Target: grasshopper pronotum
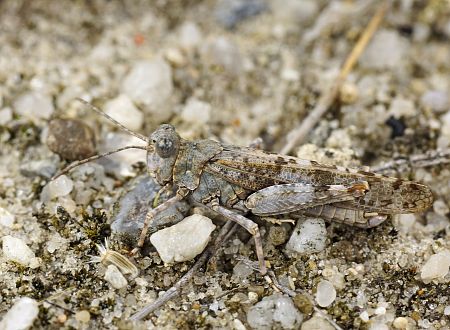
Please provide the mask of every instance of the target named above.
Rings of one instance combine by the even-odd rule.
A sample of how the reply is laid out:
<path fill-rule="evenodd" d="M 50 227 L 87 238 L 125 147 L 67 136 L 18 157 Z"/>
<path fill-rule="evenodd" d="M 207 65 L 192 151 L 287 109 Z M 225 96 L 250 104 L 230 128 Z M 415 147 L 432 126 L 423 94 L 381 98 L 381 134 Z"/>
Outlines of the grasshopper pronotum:
<path fill-rule="evenodd" d="M 322 164 L 309 160 L 275 154 L 249 147 L 242 147 L 227 145 L 211 140 L 188 141 L 181 138 L 173 126 L 166 124 L 161 125 L 148 137 L 131 131 L 86 101 L 80 100 L 92 109 L 110 120 L 122 129 L 146 142 L 148 146 L 129 146 L 72 163 L 57 175 L 65 173 L 79 165 L 126 149 L 137 148 L 146 150 L 148 170 L 162 186 L 170 185 L 176 189 L 176 195 L 155 208 L 148 211 L 135 253 L 144 243 L 149 225 L 155 215 L 182 199 L 188 199 L 194 203 L 202 205 L 239 224 L 253 235 L 261 274 L 266 273 L 262 243 L 258 225 L 245 216 L 251 214 L 263 217 L 289 214 L 293 216 L 306 215 L 321 217 L 329 221 L 334 221 L 365 228 L 376 226 L 386 220 L 388 215 L 420 212 L 426 209 L 432 204 L 433 198 L 431 190 L 426 186 L 416 182 L 399 179 L 361 170 Z"/>

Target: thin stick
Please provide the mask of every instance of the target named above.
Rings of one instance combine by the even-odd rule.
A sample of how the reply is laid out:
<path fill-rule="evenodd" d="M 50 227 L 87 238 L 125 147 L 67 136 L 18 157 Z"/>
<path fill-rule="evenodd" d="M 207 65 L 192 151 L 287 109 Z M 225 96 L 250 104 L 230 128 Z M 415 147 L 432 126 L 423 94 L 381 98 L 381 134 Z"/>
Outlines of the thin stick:
<path fill-rule="evenodd" d="M 297 145 L 303 142 L 307 135 L 313 128 L 330 107 L 333 103 L 337 96 L 341 86 L 354 66 L 366 47 L 369 41 L 380 24 L 388 8 L 388 2 L 386 1 L 381 4 L 362 34 L 341 68 L 340 72 L 333 85 L 328 92 L 323 93 L 314 109 L 310 113 L 303 121 L 301 125 L 293 130 L 288 134 L 289 140 L 281 151 L 281 154 L 288 154 Z"/>
<path fill-rule="evenodd" d="M 70 171 L 74 168 L 81 165 L 98 159 L 115 153 L 129 149 L 141 149 L 147 151 L 149 150 L 149 147 L 145 146 L 139 146 L 133 145 L 135 146 L 127 146 L 111 151 L 96 155 L 90 157 L 79 161 L 74 162 L 69 165 L 62 170 L 57 174 L 50 179 L 54 180 L 60 176 Z"/>
<path fill-rule="evenodd" d="M 145 136 L 133 131 L 129 129 L 107 114 L 92 104 L 80 98 L 77 98 L 78 102 L 79 101 L 95 112 L 111 121 L 113 123 L 120 128 L 130 134 L 148 143 L 150 142 L 149 138 Z"/>
<path fill-rule="evenodd" d="M 446 149 L 440 150 L 433 150 L 428 152 L 424 154 L 414 155 L 404 158 L 394 160 L 387 163 L 372 167 L 373 171 L 381 173 L 386 172 L 392 170 L 397 170 L 402 167 L 407 166 L 411 168 L 419 168 L 433 166 L 450 163 L 450 148 Z"/>
<path fill-rule="evenodd" d="M 209 248 L 204 251 L 196 262 L 190 270 L 182 277 L 178 280 L 176 284 L 169 289 L 162 295 L 152 303 L 146 306 L 141 310 L 130 317 L 130 321 L 137 321 L 142 319 L 146 317 L 146 316 L 162 306 L 167 302 L 180 294 L 181 288 L 185 286 L 191 279 L 196 272 L 217 252 L 218 248 L 222 245 L 226 238 L 231 235 L 228 235 L 230 231 L 234 231 L 237 225 L 231 221 L 227 221 L 225 225 L 221 229 L 213 244 L 209 246 Z"/>

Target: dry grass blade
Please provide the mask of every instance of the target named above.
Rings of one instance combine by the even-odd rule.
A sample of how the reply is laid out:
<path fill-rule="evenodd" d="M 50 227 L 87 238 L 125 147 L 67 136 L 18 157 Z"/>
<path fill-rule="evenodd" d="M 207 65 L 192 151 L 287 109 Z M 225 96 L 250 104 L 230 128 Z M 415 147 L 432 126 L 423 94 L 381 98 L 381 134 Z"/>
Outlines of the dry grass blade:
<path fill-rule="evenodd" d="M 372 18 L 344 63 L 336 80 L 330 90 L 322 94 L 315 107 L 303 121 L 301 125 L 293 130 L 287 135 L 289 139 L 281 151 L 281 154 L 288 154 L 297 145 L 303 142 L 307 135 L 331 106 L 338 95 L 338 91 L 366 47 L 369 41 L 379 26 L 388 8 L 388 2 L 384 1 L 380 6 Z"/>

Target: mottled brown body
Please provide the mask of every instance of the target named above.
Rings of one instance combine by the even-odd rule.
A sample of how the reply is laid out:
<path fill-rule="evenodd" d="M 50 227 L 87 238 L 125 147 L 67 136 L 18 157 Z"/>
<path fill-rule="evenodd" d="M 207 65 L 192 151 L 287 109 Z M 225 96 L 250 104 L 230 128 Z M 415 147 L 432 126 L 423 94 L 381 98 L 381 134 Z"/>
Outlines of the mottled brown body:
<path fill-rule="evenodd" d="M 171 125 L 163 125 L 151 136 L 156 149 L 149 157 L 150 164 L 156 172 L 156 178 L 160 184 L 172 183 L 197 202 L 207 204 L 216 201 L 227 208 L 250 212 L 261 216 L 293 213 L 320 216 L 326 219 L 364 227 L 371 227 L 380 223 L 390 214 L 411 213 L 419 212 L 429 207 L 433 199 L 429 188 L 419 183 L 398 179 L 360 170 L 322 164 L 312 161 L 274 154 L 250 148 L 224 145 L 212 140 L 203 140 L 192 142 L 181 139 Z M 173 147 L 169 157 L 162 157 L 158 152 L 158 143 L 162 146 L 168 143 Z M 284 206 L 275 205 L 279 198 L 283 199 Z M 256 212 L 253 206 L 264 203 L 258 207 Z M 374 220 L 376 216 L 382 217 Z"/>

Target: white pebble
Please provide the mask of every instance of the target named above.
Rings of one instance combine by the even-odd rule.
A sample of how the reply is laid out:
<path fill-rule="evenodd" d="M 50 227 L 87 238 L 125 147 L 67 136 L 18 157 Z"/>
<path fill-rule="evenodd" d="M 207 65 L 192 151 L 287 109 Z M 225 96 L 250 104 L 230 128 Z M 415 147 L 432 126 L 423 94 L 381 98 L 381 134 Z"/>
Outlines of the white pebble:
<path fill-rule="evenodd" d="M 422 105 L 426 108 L 428 108 L 438 113 L 440 113 L 444 112 L 448 110 L 450 106 L 450 103 L 448 93 L 447 93 L 443 91 L 436 90 L 432 90 L 426 92 L 422 95 L 421 100 Z"/>
<path fill-rule="evenodd" d="M 297 329 L 302 322 L 303 316 L 297 309 L 290 298 L 279 294 L 275 294 L 264 298 L 260 302 L 250 308 L 247 314 L 247 321 L 251 328 L 257 330 L 277 328 L 288 329 Z"/>
<path fill-rule="evenodd" d="M 382 315 L 386 314 L 386 308 L 382 306 L 378 307 L 377 307 L 374 312 L 377 315 Z"/>
<path fill-rule="evenodd" d="M 4 208 L 0 207 L 0 225 L 11 228 L 15 220 L 15 216 L 9 212 L 9 211 Z"/>
<path fill-rule="evenodd" d="M 442 216 L 446 216 L 446 214 L 450 211 L 448 206 L 446 202 L 444 200 L 440 199 L 436 200 L 435 200 L 433 204 L 433 208 L 434 212 Z"/>
<path fill-rule="evenodd" d="M 16 114 L 17 114 L 32 120 L 37 119 L 49 119 L 53 112 L 54 108 L 52 100 L 49 96 L 35 92 L 30 92 L 20 96 L 14 101 L 13 106 Z"/>
<path fill-rule="evenodd" d="M 449 314 L 450 316 L 450 305 L 449 305 L 445 307 L 444 311 L 444 315 L 448 316 Z"/>
<path fill-rule="evenodd" d="M 397 97 L 392 100 L 392 101 L 390 105 L 389 111 L 388 113 L 396 118 L 407 117 L 412 117 L 417 115 L 417 111 L 416 109 L 413 101 L 401 97 Z"/>
<path fill-rule="evenodd" d="M 408 325 L 408 319 L 404 317 L 398 317 L 394 319 L 393 323 L 393 327 L 396 329 L 406 329 Z"/>
<path fill-rule="evenodd" d="M 143 113 L 136 107 L 127 95 L 122 94 L 106 103 L 104 107 L 106 113 L 114 119 L 128 128 L 135 131 L 140 129 L 143 123 L 144 117 Z"/>
<path fill-rule="evenodd" d="M 190 98 L 185 105 L 182 110 L 181 114 L 181 118 L 185 121 L 192 124 L 202 125 L 207 123 L 210 119 L 211 112 L 211 108 L 210 104 L 199 100 L 195 98 Z"/>
<path fill-rule="evenodd" d="M 113 288 L 118 289 L 120 289 L 126 286 L 127 286 L 128 283 L 126 279 L 115 265 L 109 265 L 106 271 L 104 276 L 105 280 L 109 282 Z"/>
<path fill-rule="evenodd" d="M 414 225 L 416 221 L 416 216 L 413 214 L 401 214 L 400 216 L 399 214 L 398 220 L 399 230 L 405 233 L 409 232 L 409 231 Z"/>
<path fill-rule="evenodd" d="M 335 329 L 333 325 L 332 325 L 325 319 L 324 318 L 317 315 L 314 315 L 312 318 L 302 324 L 301 329 L 302 330 L 333 330 Z"/>
<path fill-rule="evenodd" d="M 13 261 L 18 263 L 24 266 L 30 266 L 31 263 L 35 256 L 34 252 L 27 246 L 23 240 L 8 235 L 3 237 L 3 253 L 7 260 Z"/>
<path fill-rule="evenodd" d="M 198 214 L 194 214 L 186 218 L 177 224 L 154 233 L 150 238 L 151 243 L 155 246 L 162 260 L 166 263 L 180 262 L 190 260 L 194 258 L 204 250 L 210 239 L 210 235 L 215 228 L 215 226 L 209 218 Z"/>
<path fill-rule="evenodd" d="M 0 125 L 4 125 L 11 121 L 13 117 L 12 110 L 10 107 L 6 107 L 6 108 L 0 110 Z"/>
<path fill-rule="evenodd" d="M 61 176 L 50 182 L 44 187 L 41 193 L 40 198 L 42 202 L 47 202 L 55 198 L 65 196 L 69 194 L 72 190 L 74 185 L 72 180 L 65 175 L 61 175 Z"/>
<path fill-rule="evenodd" d="M 81 310 L 81 311 L 76 312 L 75 317 L 76 320 L 82 323 L 87 323 L 89 322 L 91 317 L 89 311 L 85 310 Z"/>
<path fill-rule="evenodd" d="M 314 253 L 322 251 L 326 247 L 326 242 L 327 234 L 324 220 L 317 218 L 309 218 L 302 222 L 299 221 L 296 226 L 286 246 L 287 250 L 300 253 Z"/>
<path fill-rule="evenodd" d="M 389 330 L 389 327 L 384 323 L 378 322 L 374 322 L 376 323 L 372 323 L 369 327 L 369 330 Z"/>
<path fill-rule="evenodd" d="M 444 250 L 440 252 L 431 256 L 422 267 L 421 272 L 421 277 L 424 282 L 428 282 L 434 279 L 441 278 L 447 275 L 450 265 L 450 250 Z"/>
<path fill-rule="evenodd" d="M 181 26 L 179 34 L 180 43 L 183 48 L 187 50 L 189 50 L 193 49 L 198 46 L 201 42 L 203 37 L 202 38 L 202 34 L 200 30 L 196 24 L 192 22 L 186 22 Z"/>
<path fill-rule="evenodd" d="M 135 64 L 122 83 L 122 91 L 127 95 L 136 103 L 141 106 L 144 112 L 151 114 L 153 121 L 160 122 L 167 120 L 171 115 L 171 108 L 168 104 L 168 101 L 171 96 L 173 91 L 172 72 L 171 68 L 162 58 L 158 58 L 151 61 L 140 61 Z"/>
<path fill-rule="evenodd" d="M 334 301 L 336 298 L 336 291 L 332 283 L 326 280 L 321 280 L 323 281 L 320 281 L 317 287 L 316 297 L 316 301 L 320 307 L 327 307 L 331 305 Z"/>
<path fill-rule="evenodd" d="M 408 51 L 409 45 L 408 41 L 402 37 L 394 30 L 379 30 L 374 36 L 360 60 L 361 65 L 366 68 L 379 69 L 388 68 L 394 68 L 402 64 L 405 60 Z"/>
<path fill-rule="evenodd" d="M 27 297 L 22 297 L 12 306 L 4 316 L 0 324 L 0 329 L 7 330 L 25 330 L 30 328 L 37 317 L 39 312 L 39 305 L 37 301 L 31 298 Z"/>
<path fill-rule="evenodd" d="M 364 311 L 360 313 L 359 318 L 364 322 L 368 322 L 369 320 L 369 315 L 367 311 Z"/>

